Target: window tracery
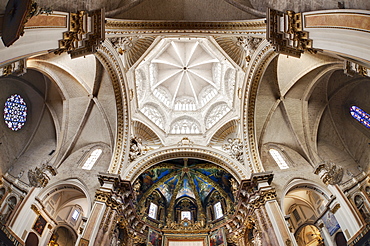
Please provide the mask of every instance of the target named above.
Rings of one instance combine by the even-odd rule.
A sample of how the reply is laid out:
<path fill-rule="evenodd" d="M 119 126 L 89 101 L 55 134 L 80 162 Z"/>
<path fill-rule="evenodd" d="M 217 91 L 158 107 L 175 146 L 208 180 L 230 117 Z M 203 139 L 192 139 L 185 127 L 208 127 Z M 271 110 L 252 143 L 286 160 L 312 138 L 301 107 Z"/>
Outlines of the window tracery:
<path fill-rule="evenodd" d="M 220 104 L 218 104 L 212 108 L 209 112 L 207 118 L 206 116 L 205 124 L 207 129 L 211 128 L 214 124 L 215 124 L 225 115 L 230 111 L 230 109 L 225 102 Z"/>
<path fill-rule="evenodd" d="M 199 96 L 201 100 L 200 99 L 200 103 L 201 107 L 202 107 L 208 103 L 212 98 L 216 96 L 218 92 L 217 91 L 214 87 L 210 86 L 207 86 L 201 91 Z"/>
<path fill-rule="evenodd" d="M 135 77 L 136 87 L 137 97 L 140 98 L 144 98 L 145 93 L 146 89 L 146 85 L 145 80 L 146 82 L 146 77 L 144 71 L 141 69 L 139 69 L 135 71 Z"/>
<path fill-rule="evenodd" d="M 9 97 L 6 101 L 4 107 L 4 120 L 6 124 L 11 130 L 16 131 L 20 130 L 24 125 L 26 121 L 27 115 L 27 106 L 23 98 L 19 95 L 18 94 L 14 94 Z"/>
<path fill-rule="evenodd" d="M 236 75 L 236 71 L 234 69 L 228 68 L 225 74 L 225 89 L 227 90 L 227 94 L 231 99 L 233 96 L 235 87 Z"/>
<path fill-rule="evenodd" d="M 168 107 L 171 107 L 171 98 L 169 97 L 170 93 L 166 91 L 163 87 L 160 86 L 153 90 L 154 97 L 155 95 L 159 101 L 160 101 Z"/>
<path fill-rule="evenodd" d="M 181 98 L 175 102 L 174 108 L 175 110 L 184 111 L 194 111 L 196 110 L 196 106 L 195 102 L 191 99 L 187 98 Z"/>
<path fill-rule="evenodd" d="M 145 105 L 141 110 L 144 114 L 146 116 L 154 123 L 159 127 L 162 129 L 164 129 L 165 120 L 164 117 L 161 112 L 152 105 Z"/>
<path fill-rule="evenodd" d="M 188 117 L 184 118 L 181 118 L 177 120 L 172 123 L 170 133 L 175 134 L 197 134 L 201 133 L 200 128 L 196 121 Z"/>

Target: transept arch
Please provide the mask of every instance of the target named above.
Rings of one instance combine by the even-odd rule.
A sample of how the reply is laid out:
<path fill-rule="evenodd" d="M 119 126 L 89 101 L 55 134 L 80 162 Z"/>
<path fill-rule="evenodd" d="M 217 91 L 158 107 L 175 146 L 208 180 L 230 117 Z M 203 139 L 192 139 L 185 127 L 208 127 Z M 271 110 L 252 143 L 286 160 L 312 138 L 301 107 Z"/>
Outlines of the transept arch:
<path fill-rule="evenodd" d="M 128 180 L 132 182 L 143 172 L 152 166 L 160 162 L 177 158 L 195 158 L 208 161 L 215 164 L 220 166 L 233 175 L 235 179 L 239 182 L 243 179 L 246 179 L 250 176 L 251 172 L 248 168 L 236 160 L 232 159 L 223 152 L 218 150 L 206 147 L 198 146 L 179 146 L 175 147 L 171 146 L 162 148 L 149 153 L 139 158 L 133 162 L 127 167 L 122 175 L 123 179 Z"/>

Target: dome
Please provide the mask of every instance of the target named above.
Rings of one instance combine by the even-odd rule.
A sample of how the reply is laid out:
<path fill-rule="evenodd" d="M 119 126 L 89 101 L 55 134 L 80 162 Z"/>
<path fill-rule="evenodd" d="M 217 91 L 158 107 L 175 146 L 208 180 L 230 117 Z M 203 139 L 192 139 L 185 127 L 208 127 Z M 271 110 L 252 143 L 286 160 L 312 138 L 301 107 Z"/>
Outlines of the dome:
<path fill-rule="evenodd" d="M 222 113 L 212 125 L 216 123 L 233 108 L 234 93 L 234 89 L 236 81 L 236 69 L 220 51 L 216 42 L 211 39 L 210 38 L 165 38 L 159 41 L 143 59 L 135 69 L 135 79 L 138 104 L 139 110 L 161 129 L 170 134 L 201 134 L 211 127 L 208 125 L 204 126 L 207 121 L 199 120 L 205 118 L 209 111 L 213 109 L 214 105 L 222 103 L 225 105 L 225 109 Z M 166 112 L 163 116 L 163 120 L 169 124 L 158 124 L 152 117 L 153 113 L 148 114 L 147 104 L 155 105 L 158 112 Z M 179 118 L 187 118 L 186 122 L 182 122 L 175 130 L 174 127 Z"/>

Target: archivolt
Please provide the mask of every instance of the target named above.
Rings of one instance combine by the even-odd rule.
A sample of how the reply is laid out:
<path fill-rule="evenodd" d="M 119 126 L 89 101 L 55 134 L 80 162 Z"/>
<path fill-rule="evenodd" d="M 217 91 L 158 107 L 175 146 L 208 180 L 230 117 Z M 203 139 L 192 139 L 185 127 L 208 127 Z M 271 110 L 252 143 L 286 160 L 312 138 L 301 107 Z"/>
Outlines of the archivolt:
<path fill-rule="evenodd" d="M 125 155 L 128 144 L 129 138 L 129 96 L 128 89 L 125 82 L 123 69 L 123 65 L 116 52 L 109 41 L 105 40 L 103 44 L 99 47 L 95 55 L 97 58 L 103 65 L 110 77 L 113 85 L 115 96 L 116 101 L 117 123 L 116 141 L 111 162 L 109 169 L 109 173 L 121 173 L 122 166 L 125 161 Z"/>
<path fill-rule="evenodd" d="M 243 131 L 246 154 L 249 157 L 246 157 L 245 163 L 248 163 L 251 172 L 263 172 L 264 170 L 258 152 L 257 140 L 255 134 L 255 109 L 256 97 L 259 84 L 264 73 L 267 67 L 273 59 L 278 54 L 274 52 L 273 48 L 267 40 L 264 40 L 259 46 L 252 56 L 250 63 L 248 67 L 246 80 L 242 89 L 243 93 L 242 97 L 244 101 L 242 108 L 243 124 L 244 129 Z"/>
<path fill-rule="evenodd" d="M 173 147 L 160 148 L 160 150 L 156 150 L 138 159 L 133 162 L 127 167 L 122 175 L 123 179 L 128 180 L 132 182 L 137 179 L 138 176 L 149 168 L 161 162 L 168 160 L 180 158 L 192 158 L 199 159 L 211 162 L 223 168 L 235 177 L 235 179 L 239 182 L 244 179 L 249 178 L 251 171 L 239 162 L 230 158 L 229 156 L 226 156 L 224 152 L 214 149 L 208 147 L 196 146 L 179 146 Z"/>

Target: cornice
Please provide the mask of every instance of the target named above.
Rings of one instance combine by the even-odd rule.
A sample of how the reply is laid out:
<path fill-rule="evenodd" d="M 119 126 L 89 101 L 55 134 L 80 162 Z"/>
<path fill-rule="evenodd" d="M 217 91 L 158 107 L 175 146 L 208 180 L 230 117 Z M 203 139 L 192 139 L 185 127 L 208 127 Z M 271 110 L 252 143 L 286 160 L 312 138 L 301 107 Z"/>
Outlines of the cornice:
<path fill-rule="evenodd" d="M 243 33 L 265 32 L 266 28 L 265 19 L 238 21 L 201 22 L 179 21 L 148 21 L 128 20 L 106 19 L 105 30 L 106 28 L 106 34 L 126 34 L 139 33 L 143 34 L 184 33 L 189 33 L 194 34 L 198 33 L 221 34 L 234 34 L 239 35 Z"/>

